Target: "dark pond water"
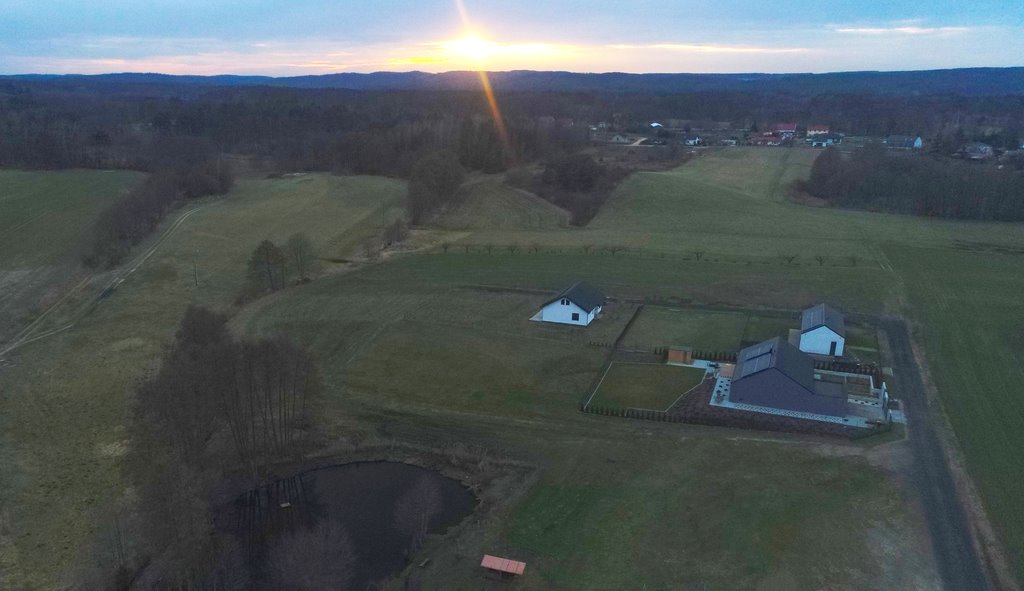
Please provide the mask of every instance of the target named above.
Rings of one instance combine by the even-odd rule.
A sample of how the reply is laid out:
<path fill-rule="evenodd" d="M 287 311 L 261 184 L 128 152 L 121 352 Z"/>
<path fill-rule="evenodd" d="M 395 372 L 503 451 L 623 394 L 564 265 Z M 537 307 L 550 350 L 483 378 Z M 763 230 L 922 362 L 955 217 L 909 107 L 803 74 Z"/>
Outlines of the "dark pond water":
<path fill-rule="evenodd" d="M 355 555 L 348 589 L 366 589 L 368 584 L 399 572 L 406 564 L 406 557 L 418 532 L 441 533 L 460 522 L 472 512 L 476 504 L 476 498 L 458 482 L 432 471 L 406 464 L 391 462 L 361 462 L 317 469 L 273 483 L 244 495 L 227 507 L 219 520 L 222 527 L 238 535 L 246 547 L 256 574 L 266 582 L 274 575 L 266 570 L 298 532 L 321 531 L 325 528 L 345 531 Z M 313 550 L 307 556 L 334 556 L 334 551 Z"/>

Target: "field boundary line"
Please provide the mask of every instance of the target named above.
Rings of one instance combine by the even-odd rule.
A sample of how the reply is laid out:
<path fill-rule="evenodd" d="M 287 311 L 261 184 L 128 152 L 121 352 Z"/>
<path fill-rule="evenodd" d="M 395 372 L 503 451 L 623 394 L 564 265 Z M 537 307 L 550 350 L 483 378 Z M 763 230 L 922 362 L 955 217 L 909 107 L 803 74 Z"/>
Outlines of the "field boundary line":
<path fill-rule="evenodd" d="M 596 395 L 600 387 L 610 370 L 615 361 L 609 361 L 600 379 L 593 389 L 590 396 L 586 402 L 583 406 L 584 410 L 588 408 L 592 402 L 593 399 Z"/>

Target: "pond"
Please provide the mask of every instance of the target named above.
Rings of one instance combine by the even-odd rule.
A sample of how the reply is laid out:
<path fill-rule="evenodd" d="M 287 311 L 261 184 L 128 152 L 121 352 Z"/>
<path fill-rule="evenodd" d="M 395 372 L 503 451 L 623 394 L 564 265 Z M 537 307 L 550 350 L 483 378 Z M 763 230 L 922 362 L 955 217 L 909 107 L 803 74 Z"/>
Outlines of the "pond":
<path fill-rule="evenodd" d="M 366 589 L 368 585 L 400 572 L 425 533 L 441 533 L 460 522 L 474 510 L 477 501 L 472 493 L 458 482 L 433 471 L 398 462 L 361 462 L 315 469 L 265 486 L 241 496 L 227 507 L 218 520 L 222 528 L 235 534 L 244 545 L 253 573 L 261 583 L 273 587 L 275 581 L 303 579 L 311 587 L 325 586 L 336 589 Z"/>

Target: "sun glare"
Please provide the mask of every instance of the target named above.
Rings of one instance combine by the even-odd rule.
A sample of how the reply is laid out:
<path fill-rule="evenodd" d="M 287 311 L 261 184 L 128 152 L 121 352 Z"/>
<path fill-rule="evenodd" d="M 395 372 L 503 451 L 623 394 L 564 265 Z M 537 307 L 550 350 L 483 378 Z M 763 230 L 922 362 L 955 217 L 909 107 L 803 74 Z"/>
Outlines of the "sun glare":
<path fill-rule="evenodd" d="M 477 62 L 483 62 L 493 54 L 497 46 L 495 42 L 487 40 L 477 35 L 467 35 L 461 38 L 447 43 L 445 48 L 454 55 L 459 57 Z"/>

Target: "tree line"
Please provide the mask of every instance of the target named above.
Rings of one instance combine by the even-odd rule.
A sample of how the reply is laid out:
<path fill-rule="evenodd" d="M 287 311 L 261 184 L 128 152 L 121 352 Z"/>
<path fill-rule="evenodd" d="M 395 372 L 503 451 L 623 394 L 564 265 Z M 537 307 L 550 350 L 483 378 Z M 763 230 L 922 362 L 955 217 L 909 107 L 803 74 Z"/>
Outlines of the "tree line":
<path fill-rule="evenodd" d="M 869 145 L 856 151 L 848 159 L 834 147 L 827 148 L 814 161 L 806 189 L 811 194 L 837 206 L 868 209 L 933 217 L 983 220 L 1024 221 L 1024 175 L 1018 172 L 943 158 L 890 152 L 880 145 Z"/>
<path fill-rule="evenodd" d="M 92 241 L 83 258 L 86 264 L 96 267 L 112 267 L 122 262 L 132 247 L 149 235 L 167 214 L 189 200 L 211 195 L 224 195 L 234 184 L 234 170 L 207 143 L 176 138 L 180 141 L 169 142 L 167 155 L 156 163 L 152 173 L 123 197 L 104 209 L 95 222 Z"/>

